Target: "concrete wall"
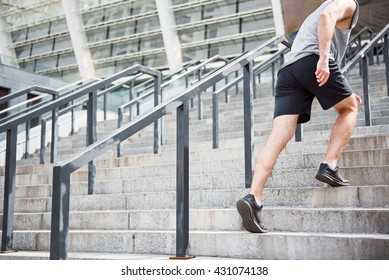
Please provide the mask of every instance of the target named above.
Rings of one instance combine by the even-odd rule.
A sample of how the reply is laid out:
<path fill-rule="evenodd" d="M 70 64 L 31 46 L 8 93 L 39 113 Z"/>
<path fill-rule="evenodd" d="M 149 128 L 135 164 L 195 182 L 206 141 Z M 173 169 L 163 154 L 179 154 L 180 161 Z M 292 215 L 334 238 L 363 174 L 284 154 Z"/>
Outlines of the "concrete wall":
<path fill-rule="evenodd" d="M 63 81 L 53 78 L 24 71 L 19 69 L 4 65 L 0 64 L 0 86 L 2 87 L 11 89 L 11 92 L 15 92 L 23 89 L 33 85 L 37 85 L 42 86 L 53 89 L 56 89 L 66 85 L 67 83 Z"/>

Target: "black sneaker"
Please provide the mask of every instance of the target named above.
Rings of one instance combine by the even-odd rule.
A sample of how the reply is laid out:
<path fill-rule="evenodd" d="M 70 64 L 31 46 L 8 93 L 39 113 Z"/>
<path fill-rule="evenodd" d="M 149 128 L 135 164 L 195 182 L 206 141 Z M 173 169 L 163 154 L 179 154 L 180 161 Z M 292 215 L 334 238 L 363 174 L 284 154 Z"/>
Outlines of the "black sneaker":
<path fill-rule="evenodd" d="M 248 231 L 252 233 L 267 233 L 268 229 L 264 225 L 261 220 L 261 211 L 264 206 L 260 206 L 256 203 L 254 195 L 248 194 L 243 198 L 237 201 L 236 206 L 238 211 L 242 218 L 243 222 L 243 227 Z"/>
<path fill-rule="evenodd" d="M 348 180 L 342 178 L 339 172 L 339 168 L 337 166 L 334 170 L 329 167 L 327 163 L 321 163 L 319 169 L 319 170 L 316 176 L 316 179 L 329 185 L 333 187 L 345 186 L 349 186 L 350 184 Z"/>

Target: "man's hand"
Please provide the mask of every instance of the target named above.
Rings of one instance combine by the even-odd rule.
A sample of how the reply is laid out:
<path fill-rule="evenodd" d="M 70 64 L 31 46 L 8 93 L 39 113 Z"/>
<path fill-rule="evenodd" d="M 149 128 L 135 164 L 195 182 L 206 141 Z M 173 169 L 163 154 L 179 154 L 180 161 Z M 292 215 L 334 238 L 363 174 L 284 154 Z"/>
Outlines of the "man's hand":
<path fill-rule="evenodd" d="M 328 81 L 330 74 L 328 63 L 328 60 L 326 59 L 319 58 L 319 61 L 318 61 L 316 70 L 315 75 L 320 88 L 322 86 Z"/>
<path fill-rule="evenodd" d="M 359 96 L 354 93 L 354 96 L 356 100 L 358 105 L 362 105 L 363 103 L 362 99 L 359 97 L 361 96 Z"/>

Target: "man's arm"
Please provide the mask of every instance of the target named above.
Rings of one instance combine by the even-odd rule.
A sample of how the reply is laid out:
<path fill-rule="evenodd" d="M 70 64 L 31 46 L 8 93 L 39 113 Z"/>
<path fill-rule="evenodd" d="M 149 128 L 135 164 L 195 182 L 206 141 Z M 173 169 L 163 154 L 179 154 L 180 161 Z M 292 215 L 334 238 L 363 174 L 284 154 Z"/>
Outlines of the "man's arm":
<path fill-rule="evenodd" d="M 319 86 L 323 86 L 327 81 L 329 77 L 329 69 L 328 64 L 330 53 L 330 48 L 332 39 L 334 32 L 335 27 L 343 29 L 349 29 L 351 24 L 352 20 L 356 7 L 356 3 L 352 0 L 333 0 L 333 2 L 326 7 L 319 16 L 318 27 L 319 54 L 320 56 L 315 74 Z"/>

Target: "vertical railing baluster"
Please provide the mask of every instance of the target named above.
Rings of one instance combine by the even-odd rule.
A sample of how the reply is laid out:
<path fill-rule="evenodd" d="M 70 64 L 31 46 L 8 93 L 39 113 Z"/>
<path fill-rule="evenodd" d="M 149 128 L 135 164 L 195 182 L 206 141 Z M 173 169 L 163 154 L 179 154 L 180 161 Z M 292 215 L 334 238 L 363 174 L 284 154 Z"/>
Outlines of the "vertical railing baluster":
<path fill-rule="evenodd" d="M 2 237 L 1 250 L 2 252 L 11 251 L 13 248 L 13 235 L 14 213 L 15 183 L 16 185 L 16 166 L 17 144 L 17 127 L 14 127 L 6 131 L 7 140 L 6 145 L 5 173 L 4 176 L 4 187 L 3 210 Z"/>
<path fill-rule="evenodd" d="M 160 150 L 162 142 L 162 119 L 159 119 L 154 122 L 154 154 L 156 154 L 160 153 Z M 158 106 L 161 103 L 162 99 L 162 93 L 161 89 L 162 79 L 162 75 L 160 74 L 154 77 L 154 107 Z"/>
<path fill-rule="evenodd" d="M 60 166 L 55 166 L 53 169 L 53 183 L 52 206 L 51 231 L 50 252 L 50 260 L 63 260 L 67 259 L 68 251 L 68 243 L 69 221 L 70 188 L 70 174 L 64 172 L 64 169 Z"/>
<path fill-rule="evenodd" d="M 212 95 L 212 109 L 213 123 L 212 128 L 213 126 L 213 149 L 215 149 L 219 148 L 219 112 L 218 103 L 219 105 L 218 98 L 218 94 L 214 92 Z"/>
<path fill-rule="evenodd" d="M 253 82 L 252 84 L 253 76 L 253 62 L 251 61 L 243 67 L 243 81 L 244 115 L 244 135 L 245 157 L 245 187 L 248 188 L 251 186 L 252 176 L 252 155 L 254 147 L 254 132 L 253 125 L 254 121 L 253 112 Z"/>
<path fill-rule="evenodd" d="M 363 86 L 364 101 L 365 115 L 365 125 L 369 127 L 372 123 L 371 118 L 370 105 L 369 86 L 368 67 L 368 57 L 369 56 L 365 55 L 362 58 L 362 66 Z"/>
<path fill-rule="evenodd" d="M 50 162 L 53 163 L 55 162 L 57 156 L 58 146 L 57 148 L 58 138 L 58 124 L 59 108 L 56 108 L 52 110 L 52 114 L 51 133 L 51 151 Z M 54 95 L 53 98 L 53 102 L 56 98 L 57 100 L 57 95 Z M 46 129 L 45 132 L 46 134 Z"/>
<path fill-rule="evenodd" d="M 91 91 L 89 94 L 88 106 L 87 113 L 87 146 L 93 144 L 97 139 L 97 128 L 96 130 L 97 123 L 97 119 L 96 115 L 97 111 L 97 94 L 96 90 Z M 88 163 L 88 194 L 93 194 L 94 190 L 96 173 L 96 169 L 95 160 L 93 160 Z"/>
<path fill-rule="evenodd" d="M 176 257 L 186 257 L 189 240 L 189 108 L 186 102 L 177 108 L 177 152 L 176 150 L 177 156 L 176 167 L 177 171 L 176 178 L 177 193 L 176 204 Z"/>

